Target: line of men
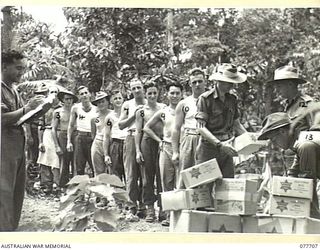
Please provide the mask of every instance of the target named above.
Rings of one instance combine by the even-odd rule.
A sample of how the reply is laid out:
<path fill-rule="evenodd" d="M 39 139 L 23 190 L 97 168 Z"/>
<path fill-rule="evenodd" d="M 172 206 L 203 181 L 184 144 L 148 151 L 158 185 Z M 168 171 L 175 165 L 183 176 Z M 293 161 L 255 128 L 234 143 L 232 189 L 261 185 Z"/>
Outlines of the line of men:
<path fill-rule="evenodd" d="M 82 175 L 86 173 L 86 165 L 90 165 L 91 175 L 107 172 L 118 176 L 126 183 L 129 199 L 127 206 L 132 216 L 145 217 L 145 221 L 152 222 L 156 220 L 155 202 L 158 201 L 159 210 L 158 217 L 164 226 L 169 226 L 169 215 L 161 211 L 160 192 L 184 187 L 179 172 L 196 164 L 216 158 L 224 177 L 234 178 L 233 158 L 237 153 L 230 143 L 234 137 L 247 132 L 240 122 L 236 95 L 231 94 L 230 90 L 248 79 L 234 64 L 221 64 L 210 78 L 216 82 L 212 89 L 206 91 L 207 83 L 205 73 L 199 68 L 189 71 L 189 82 L 192 92 L 190 96 L 183 98 L 183 86 L 177 81 L 173 80 L 166 85 L 168 105 L 157 102 L 159 95 L 158 85 L 153 82 L 142 83 L 138 80 L 130 81 L 130 90 L 133 95 L 133 99 L 125 101 L 119 90 L 110 96 L 103 92 L 98 92 L 93 102 L 88 87 L 79 87 L 77 96 L 67 90 L 55 93 L 63 106 L 52 104 L 52 112 L 46 112 L 47 117 L 51 114 L 52 120 L 43 126 L 43 130 L 52 136 L 53 144 L 59 164 L 59 176 L 56 182 L 62 187 L 67 183 L 70 164 L 74 158 L 74 174 Z M 23 56 L 15 52 L 2 55 L 2 95 L 1 109 L 2 127 L 1 140 L 9 146 L 1 146 L 0 205 L 0 231 L 9 231 L 17 228 L 21 212 L 23 198 L 24 174 L 23 129 L 18 127 L 13 124 L 24 114 L 41 103 L 39 96 L 34 97 L 25 105 L 19 102 L 19 96 L 14 87 L 14 83 L 19 81 L 23 71 Z M 312 128 L 315 120 L 310 117 L 298 115 L 307 107 L 310 100 L 298 91 L 298 84 L 306 82 L 298 77 L 297 70 L 289 65 L 275 70 L 274 80 L 271 82 L 283 96 L 287 95 L 288 104 L 282 116 L 288 117 L 284 126 L 281 122 L 286 120 L 275 114 L 269 115 L 263 123 L 260 139 L 269 138 L 276 143 L 281 138 L 273 133 L 279 129 L 290 128 L 290 132 L 281 142 L 290 138 L 290 142 L 285 145 L 277 143 L 284 148 L 293 147 L 298 159 L 289 172 L 302 173 L 307 170 L 310 178 L 319 178 L 319 145 L 313 143 L 311 147 L 301 144 L 296 151 L 291 142 L 296 139 L 292 136 L 303 130 Z M 316 215 L 319 209 L 314 196 L 313 206 Z M 43 165 L 53 168 L 52 160 Z M 43 137 L 42 141 L 45 147 L 50 147 Z M 49 151 L 45 149 L 40 152 L 39 157 Z M 109 109 L 110 102 L 115 109 Z M 74 105 L 79 97 L 80 102 Z M 17 148 L 17 142 L 21 147 Z"/>

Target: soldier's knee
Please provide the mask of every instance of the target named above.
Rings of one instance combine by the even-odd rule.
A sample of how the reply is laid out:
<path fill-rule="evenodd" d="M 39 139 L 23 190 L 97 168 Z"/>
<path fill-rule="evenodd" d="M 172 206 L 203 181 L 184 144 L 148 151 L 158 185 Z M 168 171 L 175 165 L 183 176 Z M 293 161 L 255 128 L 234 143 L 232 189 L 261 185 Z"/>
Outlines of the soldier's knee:
<path fill-rule="evenodd" d="M 298 150 L 301 151 L 315 151 L 319 145 L 315 144 L 317 143 L 306 141 L 299 145 Z"/>

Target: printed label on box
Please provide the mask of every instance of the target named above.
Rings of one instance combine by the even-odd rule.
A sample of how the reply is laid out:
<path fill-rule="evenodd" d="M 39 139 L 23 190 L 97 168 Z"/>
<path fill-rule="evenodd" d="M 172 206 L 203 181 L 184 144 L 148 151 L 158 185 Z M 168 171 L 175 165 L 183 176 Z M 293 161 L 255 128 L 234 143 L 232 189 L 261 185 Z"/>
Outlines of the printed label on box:
<path fill-rule="evenodd" d="M 189 209 L 203 207 L 208 207 L 212 206 L 212 201 L 209 190 L 208 188 L 204 188 L 202 189 L 193 189 L 181 190 L 177 190 L 166 192 L 161 193 L 162 207 L 164 211 L 170 210 L 174 210 Z"/>
<path fill-rule="evenodd" d="M 246 201 L 230 200 L 222 200 L 214 199 L 214 203 L 215 211 L 218 212 L 232 214 L 242 214 L 244 215 L 255 214 L 257 209 L 257 203 L 255 202 Z"/>
<path fill-rule="evenodd" d="M 305 198 L 307 198 L 311 200 L 313 195 L 313 181 L 312 179 L 300 178 L 287 177 L 277 176 L 273 176 L 272 181 L 272 194 L 276 195 L 292 197 Z"/>
<path fill-rule="evenodd" d="M 211 182 L 219 178 L 222 178 L 222 174 L 219 167 L 217 162 L 215 158 L 211 160 L 207 161 L 190 168 L 181 171 L 181 175 L 184 183 L 187 188 L 191 188 Z"/>
<path fill-rule="evenodd" d="M 257 151 L 262 147 L 268 145 L 268 141 L 266 140 L 257 140 L 258 134 L 259 133 L 247 132 L 235 138 L 234 143 L 234 147 L 237 151 L 239 154 L 243 154 L 248 155 L 253 153 Z"/>
<path fill-rule="evenodd" d="M 270 214 L 286 215 L 299 216 L 310 216 L 310 200 L 306 199 L 289 197 L 281 196 L 276 196 L 272 195 L 270 199 Z"/>

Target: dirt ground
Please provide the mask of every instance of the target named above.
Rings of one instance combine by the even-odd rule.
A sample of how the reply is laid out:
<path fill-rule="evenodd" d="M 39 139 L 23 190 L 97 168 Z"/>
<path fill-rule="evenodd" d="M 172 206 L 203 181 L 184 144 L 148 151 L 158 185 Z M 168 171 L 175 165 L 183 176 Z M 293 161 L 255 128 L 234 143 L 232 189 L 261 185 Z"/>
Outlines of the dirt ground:
<path fill-rule="evenodd" d="M 55 201 L 52 197 L 43 197 L 31 196 L 26 193 L 23 208 L 20 223 L 17 231 L 22 232 L 52 232 L 54 227 L 55 219 L 59 213 L 59 201 Z M 118 227 L 120 232 L 169 232 L 169 227 L 163 227 L 159 222 L 149 223 L 145 222 L 142 218 L 139 222 L 134 222 L 120 221 Z"/>

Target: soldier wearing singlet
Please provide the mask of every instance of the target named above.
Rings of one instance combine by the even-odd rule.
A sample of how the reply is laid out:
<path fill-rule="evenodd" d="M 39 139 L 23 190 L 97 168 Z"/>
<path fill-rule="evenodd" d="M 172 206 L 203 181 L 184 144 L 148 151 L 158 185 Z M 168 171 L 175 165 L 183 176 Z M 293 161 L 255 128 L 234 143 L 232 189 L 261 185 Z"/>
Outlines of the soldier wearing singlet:
<path fill-rule="evenodd" d="M 124 99 L 121 92 L 115 92 L 112 96 L 110 101 L 113 104 L 114 110 L 107 115 L 105 119 L 105 130 L 103 142 L 104 142 L 103 148 L 104 146 L 105 162 L 109 168 L 109 173 L 117 176 L 125 182 L 125 177 L 123 159 L 123 151 L 124 141 L 127 135 L 127 129 L 120 130 L 119 125 L 119 120 L 121 109 Z"/>
<path fill-rule="evenodd" d="M 157 141 L 153 140 L 149 135 L 143 132 L 143 127 L 152 116 L 159 110 L 166 106 L 163 104 L 157 102 L 158 96 L 158 90 L 157 85 L 153 82 L 148 82 L 144 85 L 145 95 L 147 100 L 147 104 L 143 106 L 143 108 L 136 112 L 136 121 L 135 119 L 136 127 L 135 143 L 136 149 L 136 157 L 137 161 L 141 168 L 142 181 L 143 185 L 142 194 L 142 199 L 143 203 L 147 206 L 146 221 L 149 222 L 153 222 L 155 219 L 155 214 L 154 203 L 157 199 L 154 190 L 154 183 L 157 172 L 159 176 L 158 155 L 158 150 L 159 146 Z M 157 182 L 157 193 L 160 193 L 161 189 L 160 179 Z M 162 125 L 156 129 L 160 132 L 162 131 Z"/>
<path fill-rule="evenodd" d="M 54 140 L 52 134 L 52 122 L 53 114 L 55 110 L 61 107 L 59 101 L 59 99 L 57 98 L 58 88 L 53 86 L 47 89 L 50 95 L 56 95 L 52 106 L 45 114 L 40 120 L 41 126 L 39 126 L 39 153 L 37 162 L 40 166 L 40 184 L 44 189 L 45 193 L 49 193 L 52 191 L 53 185 L 59 186 L 59 175 L 60 177 L 59 168 L 59 158 L 55 150 Z"/>
<path fill-rule="evenodd" d="M 167 96 L 169 100 L 169 106 L 159 110 L 155 114 L 145 125 L 144 130 L 148 135 L 160 144 L 160 149 L 159 164 L 161 180 L 162 184 L 162 188 L 164 192 L 169 191 L 174 189 L 176 185 L 176 181 L 179 169 L 178 170 L 178 166 L 173 163 L 172 156 L 173 152 L 172 147 L 172 130 L 174 125 L 175 117 L 175 113 L 176 107 L 182 96 L 182 85 L 178 83 L 171 83 L 166 87 L 168 92 Z M 158 123 L 163 124 L 163 139 L 161 139 L 161 135 L 157 134 L 154 128 Z M 167 219 L 162 222 L 162 225 L 167 226 L 169 225 L 169 221 L 167 216 Z"/>
<path fill-rule="evenodd" d="M 200 137 L 198 132 L 196 128 L 197 124 L 195 117 L 197 112 L 197 108 L 196 104 L 199 96 L 205 91 L 206 83 L 205 74 L 201 69 L 195 68 L 189 72 L 189 84 L 192 90 L 192 95 L 180 101 L 177 107 L 176 111 L 175 122 L 172 134 L 173 162 L 179 166 L 180 171 L 195 165 L 196 148 L 199 142 Z M 182 128 L 184 129 L 183 138 L 180 138 Z M 183 187 L 183 183 L 179 181 L 179 187 Z"/>
<path fill-rule="evenodd" d="M 126 187 L 128 192 L 129 198 L 128 206 L 129 206 L 131 214 L 133 215 L 137 214 L 137 202 L 141 197 L 141 189 L 139 185 L 139 179 L 141 179 L 141 175 L 139 165 L 136 161 L 135 135 L 136 131 L 135 123 L 136 111 L 140 110 L 146 102 L 144 97 L 144 93 L 142 84 L 140 80 L 135 80 L 130 83 L 130 89 L 134 97 L 134 98 L 125 102 L 122 107 L 119 121 L 119 125 L 120 129 L 128 128 L 128 132 L 127 136 L 125 140 L 124 149 L 124 163 L 126 178 Z"/>
<path fill-rule="evenodd" d="M 84 175 L 87 161 L 92 172 L 91 176 L 93 176 L 94 170 L 92 165 L 91 154 L 91 147 L 92 143 L 91 132 L 91 119 L 95 116 L 97 111 L 95 106 L 91 105 L 90 99 L 91 95 L 87 87 L 82 86 L 78 88 L 79 99 L 81 103 L 74 105 L 71 110 L 71 114 L 69 123 L 67 136 L 68 140 L 67 145 L 67 149 L 69 152 L 74 151 L 74 161 L 77 175 Z M 72 140 L 72 135 L 75 129 L 77 129 L 75 139 L 74 146 Z"/>
<path fill-rule="evenodd" d="M 104 159 L 103 140 L 105 125 L 105 119 L 107 115 L 112 111 L 108 109 L 109 105 L 109 97 L 106 93 L 102 92 L 98 92 L 94 101 L 91 103 L 96 106 L 98 111 L 95 117 L 92 118 L 91 123 L 91 131 L 93 142 L 91 149 L 91 155 L 93 166 L 95 171 L 95 175 L 98 175 L 102 173 L 108 173 L 108 167 L 105 163 Z"/>
<path fill-rule="evenodd" d="M 60 169 L 59 186 L 63 189 L 68 182 L 70 175 L 70 164 L 71 166 L 71 170 L 72 176 L 74 173 L 73 152 L 67 152 L 67 131 L 70 118 L 71 109 L 73 105 L 79 99 L 70 91 L 65 90 L 58 93 L 58 99 L 63 103 L 63 107 L 56 109 L 53 114 L 52 127 L 52 133 L 56 151 L 59 157 L 59 165 Z M 74 141 L 74 134 L 72 137 L 72 141 Z"/>

